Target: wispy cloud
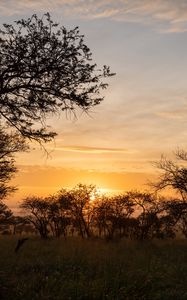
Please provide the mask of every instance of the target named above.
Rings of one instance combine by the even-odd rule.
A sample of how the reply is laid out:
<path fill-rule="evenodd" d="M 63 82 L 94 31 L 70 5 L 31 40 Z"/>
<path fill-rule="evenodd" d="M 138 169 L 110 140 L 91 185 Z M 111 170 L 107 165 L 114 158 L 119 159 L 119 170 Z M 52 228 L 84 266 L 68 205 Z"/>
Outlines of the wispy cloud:
<path fill-rule="evenodd" d="M 126 149 L 120 148 L 108 148 L 98 147 L 80 146 L 64 146 L 60 147 L 55 147 L 54 150 L 61 151 L 74 152 L 95 154 L 108 153 L 126 153 L 130 152 Z"/>
<path fill-rule="evenodd" d="M 182 108 L 184 109 L 178 109 L 172 110 L 162 111 L 155 113 L 156 116 L 161 117 L 167 119 L 176 119 L 181 120 L 186 119 L 187 111 L 186 107 Z"/>
<path fill-rule="evenodd" d="M 1 15 L 14 15 L 20 13 L 25 13 L 31 11 L 44 11 L 59 12 L 67 16 L 74 17 L 94 19 L 95 18 L 109 18 L 117 21 L 136 22 L 142 23 L 150 25 L 154 24 L 159 31 L 168 33 L 175 32 L 182 32 L 187 31 L 187 0 L 182 0 L 178 1 L 174 0 L 56 0 L 52 1 L 46 0 L 0 0 L 0 9 Z"/>

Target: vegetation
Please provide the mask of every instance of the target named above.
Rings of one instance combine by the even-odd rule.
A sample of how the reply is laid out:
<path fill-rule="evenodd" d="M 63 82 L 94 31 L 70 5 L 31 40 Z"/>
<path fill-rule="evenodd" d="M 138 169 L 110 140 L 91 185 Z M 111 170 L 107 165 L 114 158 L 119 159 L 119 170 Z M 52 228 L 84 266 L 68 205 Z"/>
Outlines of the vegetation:
<path fill-rule="evenodd" d="M 186 201 L 187 199 L 187 169 L 186 165 L 187 159 L 187 152 L 183 150 L 178 150 L 175 154 L 175 160 L 171 160 L 166 158 L 167 157 L 162 156 L 160 161 L 156 163 L 156 167 L 160 169 L 162 172 L 157 182 L 152 183 L 151 185 L 158 191 L 162 190 L 168 187 L 170 187 L 179 194 L 184 201 Z"/>
<path fill-rule="evenodd" d="M 33 196 L 26 197 L 20 204 L 23 214 L 22 216 L 14 216 L 7 206 L 1 202 L 0 211 L 0 232 L 13 234 L 25 232 L 32 234 L 37 234 L 43 239 L 54 237 L 58 238 L 62 236 L 66 238 L 72 236 L 79 236 L 83 238 L 91 238 L 95 237 L 107 240 L 123 239 L 132 240 L 137 240 L 170 239 L 179 236 L 187 239 L 187 207 L 185 177 L 186 170 L 185 166 L 176 166 L 174 162 L 163 160 L 159 164 L 164 172 L 161 176 L 158 182 L 154 184 L 157 190 L 170 185 L 175 189 L 179 190 L 181 197 L 175 199 L 159 197 L 155 193 L 132 191 L 119 195 L 109 196 L 100 194 L 95 186 L 80 184 L 71 189 L 62 189 L 56 194 L 45 198 Z M 186 160 L 185 153 L 181 152 L 177 155 Z"/>
<path fill-rule="evenodd" d="M 176 153 L 177 162 L 162 158 L 157 165 L 163 172 L 157 182 L 152 184 L 157 192 L 169 186 L 179 193 L 179 199 L 161 198 L 154 193 L 133 191 L 118 195 L 110 196 L 99 194 L 95 186 L 80 184 L 71 189 L 63 189 L 56 194 L 46 197 L 29 196 L 21 201 L 22 216 L 15 216 L 2 200 L 16 189 L 8 184 L 15 172 L 15 154 L 28 149 L 27 140 L 34 140 L 40 143 L 50 141 L 57 133 L 48 130 L 46 123 L 48 116 L 64 111 L 73 112 L 78 108 L 86 111 L 103 100 L 100 91 L 108 86 L 102 79 L 111 75 L 109 67 L 105 66 L 100 70 L 92 61 L 92 55 L 77 27 L 69 31 L 53 22 L 48 12 L 41 19 L 34 15 L 27 20 L 23 19 L 15 22 L 15 26 L 4 24 L 4 29 L 0 31 L 0 191 L 0 300 L 16 299 L 57 299 L 132 299 L 148 300 L 165 299 L 187 299 L 186 283 L 187 267 L 184 263 L 187 258 L 187 246 L 185 238 L 187 238 L 187 168 L 185 164 L 187 157 L 186 152 L 180 151 Z M 183 241 L 176 239 L 183 236 Z"/>
<path fill-rule="evenodd" d="M 5 225 L 5 224 L 10 225 L 12 223 L 13 219 L 13 214 L 11 210 L 1 201 L 0 202 L 0 226 Z"/>
<path fill-rule="evenodd" d="M 47 239 L 50 237 L 54 237 L 58 238 L 62 236 L 66 238 L 73 236 L 79 236 L 85 239 L 96 237 L 101 239 L 110 240 L 123 239 L 144 241 L 142 240 L 165 239 L 174 238 L 179 236 L 187 238 L 187 202 L 182 199 L 176 199 L 158 198 L 153 194 L 134 191 L 128 192 L 120 195 L 108 196 L 99 194 L 95 186 L 80 184 L 69 190 L 63 189 L 55 195 L 46 198 L 31 196 L 24 199 L 20 205 L 23 213 L 22 217 L 16 216 L 6 218 L 0 210 L 0 216 L 3 215 L 4 219 L 4 224 L 9 233 L 15 234 L 25 232 L 38 235 L 43 239 Z M 0 231 L 4 231 L 4 227 L 1 222 L 0 227 Z"/>
<path fill-rule="evenodd" d="M 14 157 L 17 152 L 24 151 L 28 148 L 24 140 L 19 134 L 15 133 L 6 133 L 6 132 L 2 126 L 0 126 L 0 198 L 1 200 L 7 196 L 11 192 L 15 191 L 15 188 L 9 185 L 9 182 L 12 177 L 17 170 L 15 166 L 15 157 Z"/>
<path fill-rule="evenodd" d="M 77 108 L 87 111 L 92 107 L 99 104 L 103 99 L 99 92 L 109 85 L 101 80 L 106 77 L 114 75 L 110 71 L 109 67 L 104 66 L 102 70 L 98 69 L 97 64 L 92 63 L 92 54 L 90 50 L 84 42 L 84 36 L 79 33 L 78 27 L 68 31 L 65 27 L 61 27 L 51 19 L 50 14 L 46 12 L 41 19 L 34 15 L 26 20 L 22 19 L 15 22 L 14 26 L 9 24 L 3 24 L 3 29 L 0 29 L 0 199 L 6 197 L 8 193 L 14 191 L 14 187 L 9 187 L 8 182 L 16 171 L 15 162 L 15 153 L 28 149 L 27 140 L 33 140 L 40 143 L 50 141 L 57 133 L 50 131 L 45 121 L 49 116 L 66 111 L 75 112 Z M 10 129 L 15 131 L 10 133 Z"/>
<path fill-rule="evenodd" d="M 104 66 L 102 70 L 98 69 L 96 64 L 91 63 L 92 59 L 92 54 L 83 39 L 85 37 L 79 33 L 78 27 L 68 31 L 65 27 L 61 27 L 51 19 L 50 14 L 46 13 L 41 19 L 34 15 L 26 20 L 23 19 L 15 22 L 15 26 L 7 24 L 3 25 L 4 29 L 0 31 L 0 83 L 0 118 L 5 121 L 23 136 L 39 142 L 44 141 L 48 141 L 55 136 L 55 132 L 49 132 L 45 122 L 46 118 L 50 115 L 64 111 L 74 111 L 76 107 L 87 111 L 89 108 L 99 104 L 104 98 L 99 94 L 102 89 L 107 87 L 107 84 L 102 82 L 102 78 L 114 75 L 110 73 L 109 67 Z"/>
<path fill-rule="evenodd" d="M 1 251 L 0 260 L 1 269 L 0 274 L 0 295 L 2 300 L 16 299 L 38 300 L 55 299 L 59 300 L 66 299 L 81 300 L 85 299 L 94 300 L 102 299 L 135 300 L 158 300 L 162 299 L 167 300 L 174 300 L 178 299 L 183 300 L 187 299 L 187 266 L 185 262 L 187 259 L 187 245 L 186 241 L 133 242 L 123 241 L 116 243 L 93 240 L 88 240 L 84 241 L 76 238 L 55 240 L 42 241 L 37 239 L 28 239 L 19 253 L 15 254 L 14 250 L 17 242 L 15 238 L 6 237 L 0 238 L 0 247 Z"/>

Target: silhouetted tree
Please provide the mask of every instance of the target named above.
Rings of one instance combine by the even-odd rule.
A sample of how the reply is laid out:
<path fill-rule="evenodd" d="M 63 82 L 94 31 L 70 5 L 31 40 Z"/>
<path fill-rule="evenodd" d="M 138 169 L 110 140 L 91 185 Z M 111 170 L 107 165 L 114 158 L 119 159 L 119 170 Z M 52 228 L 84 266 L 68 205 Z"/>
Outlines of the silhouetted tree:
<path fill-rule="evenodd" d="M 29 222 L 31 221 L 29 221 L 23 216 L 14 216 L 13 219 L 12 223 L 13 227 L 13 232 L 14 236 L 16 234 L 20 234 L 20 235 L 24 232 L 30 233 L 34 233 L 35 231 L 35 229 L 32 223 Z"/>
<path fill-rule="evenodd" d="M 171 160 L 166 158 L 167 157 L 162 156 L 160 161 L 155 163 L 156 167 L 161 170 L 161 174 L 156 182 L 151 183 L 151 186 L 157 191 L 163 190 L 164 189 L 168 187 L 170 187 L 180 194 L 183 200 L 187 200 L 187 166 L 184 165 L 187 161 L 187 154 L 184 150 L 180 150 L 175 153 L 175 160 Z"/>
<path fill-rule="evenodd" d="M 50 224 L 49 217 L 49 209 L 50 203 L 47 198 L 42 198 L 31 196 L 33 197 L 28 197 L 23 200 L 20 206 L 24 211 L 28 213 L 25 217 L 26 220 L 33 224 L 33 225 L 43 239 L 47 239 L 49 234 L 49 222 Z"/>
<path fill-rule="evenodd" d="M 164 211 L 165 213 L 163 218 L 164 218 L 165 223 L 167 226 L 166 228 L 168 232 L 169 233 L 175 237 L 177 231 L 178 231 L 184 234 L 185 237 L 187 237 L 187 202 L 183 200 L 177 199 L 173 199 L 171 200 L 166 200 L 164 203 Z"/>
<path fill-rule="evenodd" d="M 96 222 L 99 229 L 99 231 L 104 230 L 105 237 L 108 239 L 112 239 L 115 235 L 121 238 L 125 236 L 127 237 L 128 235 L 128 221 L 134 210 L 133 208 L 134 204 L 128 196 L 129 195 L 123 194 L 125 195 L 118 195 L 110 197 L 103 197 L 101 201 L 97 204 L 97 208 L 95 209 L 96 213 L 95 218 L 96 218 Z"/>
<path fill-rule="evenodd" d="M 26 211 L 27 215 L 23 217 L 15 217 L 11 219 L 11 214 L 8 213 L 16 233 L 16 226 L 23 225 L 23 227 L 32 224 L 42 238 L 47 238 L 51 234 L 56 237 L 64 236 L 66 238 L 71 232 L 72 228 L 83 238 L 87 238 L 96 236 L 103 237 L 109 240 L 117 238 L 124 238 L 141 240 L 150 240 L 156 238 L 160 239 L 167 238 L 174 238 L 177 232 L 182 233 L 187 238 L 187 202 L 179 199 L 170 199 L 157 197 L 153 194 L 147 192 L 131 191 L 121 195 L 109 196 L 99 194 L 95 186 L 90 185 L 79 184 L 71 189 L 63 189 L 53 196 L 43 198 L 35 197 L 29 197 L 25 198 L 20 206 Z M 6 212 L 7 206 L 2 206 Z"/>
<path fill-rule="evenodd" d="M 3 229 L 3 225 L 8 225 L 12 224 L 13 218 L 13 214 L 11 210 L 10 210 L 6 204 L 4 204 L 0 199 L 0 231 L 2 226 Z"/>
<path fill-rule="evenodd" d="M 126 194 L 122 195 L 117 195 L 112 197 L 111 200 L 112 204 L 112 208 L 113 212 L 111 216 L 113 234 L 116 232 L 120 237 L 127 236 L 128 236 L 128 220 L 131 216 L 134 211 L 134 204 L 131 198 Z"/>
<path fill-rule="evenodd" d="M 61 192 L 60 195 L 52 196 L 48 198 L 49 200 L 49 225 L 52 232 L 54 236 L 59 237 L 62 235 L 66 238 L 67 234 L 67 229 L 68 227 L 71 223 L 71 219 L 70 206 L 69 197 L 65 197 L 67 196 Z"/>
<path fill-rule="evenodd" d="M 159 200 L 153 195 L 149 193 L 137 192 L 138 191 L 133 191 L 127 193 L 131 200 L 134 204 L 134 210 L 136 221 L 132 225 L 136 226 L 133 229 L 133 234 L 131 234 L 131 237 L 135 238 L 140 240 L 151 239 L 155 237 L 158 237 L 160 228 L 159 219 L 159 215 L 163 210 L 163 208 L 161 208 Z"/>
<path fill-rule="evenodd" d="M 50 14 L 46 12 L 41 19 L 34 15 L 26 20 L 22 19 L 15 22 L 15 26 L 4 24 L 4 29 L 0 31 L 0 117 L 20 132 L 22 136 L 41 142 L 51 140 L 55 134 L 54 132 L 49 132 L 45 123 L 46 117 L 55 113 L 62 111 L 74 111 L 77 106 L 86 111 L 90 108 L 100 103 L 104 99 L 100 94 L 101 89 L 107 88 L 107 84 L 102 82 L 102 78 L 107 77 L 112 75 L 108 67 L 104 66 L 102 70 L 98 69 L 96 64 L 92 64 L 92 55 L 89 48 L 84 44 L 84 36 L 79 33 L 78 27 L 68 31 L 65 27 L 61 27 L 51 19 Z"/>
<path fill-rule="evenodd" d="M 77 229 L 79 233 L 82 238 L 86 237 L 90 237 L 92 235 L 91 228 L 93 214 L 92 213 L 92 202 L 91 198 L 92 198 L 94 194 L 97 194 L 96 187 L 92 185 L 79 184 L 70 190 L 63 190 L 59 192 L 59 199 L 68 199 L 72 222 L 73 222 L 73 226 Z"/>
<path fill-rule="evenodd" d="M 14 191 L 16 189 L 13 187 L 8 185 L 8 183 L 14 174 L 17 170 L 15 166 L 15 157 L 14 157 L 17 152 L 24 151 L 28 148 L 27 147 L 23 139 L 18 135 L 20 134 L 12 133 L 6 133 L 4 129 L 0 126 L 0 199 L 2 199 L 7 196 L 10 192 Z"/>
<path fill-rule="evenodd" d="M 110 198 L 105 195 L 103 195 L 93 203 L 93 217 L 94 225 L 98 232 L 99 237 L 103 236 L 106 238 L 111 238 L 112 235 L 111 224 L 110 216 L 112 215 L 112 204 L 110 200 Z"/>

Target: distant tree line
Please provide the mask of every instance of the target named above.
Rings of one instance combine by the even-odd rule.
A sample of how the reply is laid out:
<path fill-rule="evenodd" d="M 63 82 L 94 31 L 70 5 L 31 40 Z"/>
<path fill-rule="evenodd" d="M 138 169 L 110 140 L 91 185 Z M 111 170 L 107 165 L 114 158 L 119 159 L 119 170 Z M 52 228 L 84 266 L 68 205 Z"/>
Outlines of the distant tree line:
<path fill-rule="evenodd" d="M 14 234 L 23 232 L 27 233 L 38 234 L 41 238 L 46 239 L 52 236 L 57 238 L 63 236 L 64 238 L 75 235 L 84 238 L 98 237 L 108 240 L 125 238 L 133 240 L 143 240 L 175 238 L 178 233 L 187 239 L 187 202 L 179 199 L 175 199 L 157 198 L 154 194 L 132 191 L 119 195 L 110 196 L 99 194 L 95 186 L 80 184 L 70 190 L 63 189 L 55 195 L 43 198 L 31 196 L 24 199 L 19 207 L 25 212 L 23 217 L 14 216 L 7 206 L 1 202 L 0 207 L 0 228 L 2 233 L 5 225 L 9 229 L 3 233 L 10 232 Z"/>

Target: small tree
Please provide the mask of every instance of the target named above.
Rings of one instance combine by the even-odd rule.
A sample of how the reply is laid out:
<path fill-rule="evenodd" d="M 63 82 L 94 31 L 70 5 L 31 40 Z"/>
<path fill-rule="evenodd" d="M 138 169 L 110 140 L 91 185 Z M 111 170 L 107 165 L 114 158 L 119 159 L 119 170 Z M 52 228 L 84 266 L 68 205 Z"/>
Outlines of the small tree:
<path fill-rule="evenodd" d="M 23 231 L 28 227 L 33 228 L 33 232 L 34 230 L 33 224 L 29 224 L 31 223 L 27 220 L 26 219 L 25 217 L 21 216 L 15 216 L 14 215 L 12 224 L 13 226 L 13 233 L 14 235 L 18 233 L 21 234 L 22 234 Z"/>
<path fill-rule="evenodd" d="M 47 199 L 49 199 L 49 225 L 52 232 L 54 236 L 59 237 L 62 235 L 66 238 L 67 234 L 67 229 L 71 222 L 70 204 L 69 197 L 66 197 L 66 192 L 63 197 L 62 193 L 59 195 L 51 196 Z"/>
<path fill-rule="evenodd" d="M 31 196 L 33 197 L 28 197 L 24 199 L 20 206 L 20 208 L 21 208 L 28 213 L 25 217 L 25 219 L 31 223 L 35 228 L 43 239 L 47 239 L 49 234 L 49 222 L 50 224 L 49 217 L 49 208 L 50 204 L 47 198 L 42 198 Z"/>
<path fill-rule="evenodd" d="M 128 237 L 129 235 L 129 227 L 130 223 L 129 221 L 131 217 L 134 212 L 134 207 L 135 205 L 132 200 L 128 193 L 123 195 L 118 195 L 114 196 L 111 198 L 112 206 L 113 213 L 111 217 L 111 220 L 113 224 L 113 232 L 117 231 L 117 232 L 120 238 L 121 237 L 125 236 Z"/>
<path fill-rule="evenodd" d="M 110 198 L 105 195 L 103 195 L 93 203 L 93 218 L 95 227 L 98 231 L 98 234 L 100 237 L 103 236 L 106 238 L 110 238 L 112 236 L 111 231 L 112 233 L 111 227 L 111 223 L 110 216 L 111 216 L 113 212 L 112 208 L 112 204 L 110 200 Z"/>
<path fill-rule="evenodd" d="M 13 215 L 12 211 L 8 208 L 6 204 L 4 204 L 0 199 L 0 229 L 1 231 L 1 227 L 4 225 L 11 225 L 13 221 Z"/>
<path fill-rule="evenodd" d="M 165 214 L 162 219 L 164 221 L 166 230 L 165 231 L 169 233 L 175 237 L 177 231 L 181 232 L 186 238 L 187 236 L 187 202 L 183 200 L 177 199 L 174 199 L 170 200 L 164 201 L 163 205 L 164 205 Z"/>
<path fill-rule="evenodd" d="M 171 160 L 166 158 L 167 157 L 162 156 L 159 162 L 156 162 L 155 165 L 161 172 L 161 174 L 156 182 L 152 182 L 150 185 L 157 191 L 163 190 L 164 189 L 168 187 L 171 188 L 180 194 L 183 200 L 187 200 L 187 167 L 185 164 L 187 161 L 187 154 L 184 150 L 180 150 L 175 153 L 175 160 Z"/>
<path fill-rule="evenodd" d="M 55 132 L 49 132 L 45 123 L 46 117 L 61 111 L 74 111 L 77 106 L 85 111 L 99 103 L 104 99 L 100 95 L 100 91 L 108 86 L 101 79 L 112 75 L 108 67 L 104 66 L 103 70 L 99 70 L 96 64 L 92 64 L 92 55 L 89 48 L 84 43 L 84 36 L 79 33 L 78 27 L 68 31 L 65 27 L 61 27 L 52 21 L 49 13 L 46 13 L 42 18 L 38 18 L 36 14 L 26 20 L 24 19 L 15 22 L 15 26 L 4 24 L 4 29 L 0 31 L 0 119 L 5 120 L 25 137 L 39 141 L 47 141 L 54 137 Z"/>
<path fill-rule="evenodd" d="M 91 198 L 95 195 L 97 194 L 96 187 L 93 185 L 89 185 L 79 184 L 70 190 L 66 190 L 64 189 L 59 192 L 59 199 L 60 201 L 65 199 L 69 201 L 69 211 L 71 214 L 71 219 L 75 228 L 76 228 L 82 238 L 86 237 L 90 237 L 92 235 L 91 231 L 91 227 L 93 214 L 92 215 L 93 209 L 92 202 Z"/>
<path fill-rule="evenodd" d="M 151 239 L 155 237 L 158 237 L 160 228 L 159 218 L 159 214 L 163 211 L 162 205 L 161 207 L 159 200 L 153 195 L 149 193 L 140 192 L 134 191 L 126 193 L 134 204 L 134 211 L 136 215 L 136 222 L 134 222 L 135 230 L 133 230 L 133 234 L 132 237 L 139 240 Z"/>
<path fill-rule="evenodd" d="M 127 236 L 128 230 L 128 226 L 127 224 L 129 219 L 131 215 L 134 211 L 133 207 L 134 205 L 130 198 L 126 195 L 118 195 L 110 197 L 104 195 L 95 203 L 94 208 L 94 217 L 95 225 L 98 229 L 99 234 L 101 237 L 102 233 L 106 239 L 111 239 L 115 236 L 121 237 L 126 236 Z"/>

